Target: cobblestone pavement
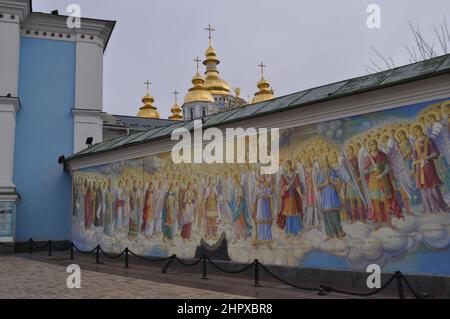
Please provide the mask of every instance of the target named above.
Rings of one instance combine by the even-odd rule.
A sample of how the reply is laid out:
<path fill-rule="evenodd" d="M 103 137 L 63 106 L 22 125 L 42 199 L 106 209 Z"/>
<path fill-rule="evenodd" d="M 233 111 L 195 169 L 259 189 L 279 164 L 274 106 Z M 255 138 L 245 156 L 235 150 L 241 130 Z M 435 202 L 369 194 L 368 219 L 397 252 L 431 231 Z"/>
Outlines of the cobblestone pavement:
<path fill-rule="evenodd" d="M 87 298 L 162 298 L 166 299 L 173 298 L 185 299 L 190 298 L 208 299 L 215 298 L 231 299 L 248 297 L 205 290 L 152 281 L 121 276 L 85 270 L 81 271 L 81 289 L 68 289 L 66 283 L 68 275 L 66 267 L 14 256 L 0 256 L 0 298 L 47 298 L 51 299 L 58 298 L 68 298 L 72 299 Z"/>

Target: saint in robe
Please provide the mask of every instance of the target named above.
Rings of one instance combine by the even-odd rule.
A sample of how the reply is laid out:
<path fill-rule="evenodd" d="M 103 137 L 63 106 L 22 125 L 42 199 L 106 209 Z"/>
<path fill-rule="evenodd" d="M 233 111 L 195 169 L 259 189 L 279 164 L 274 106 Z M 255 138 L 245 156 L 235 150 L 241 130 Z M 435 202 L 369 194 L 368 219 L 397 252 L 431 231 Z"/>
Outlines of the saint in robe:
<path fill-rule="evenodd" d="M 205 190 L 204 202 L 205 222 L 205 226 L 206 238 L 214 238 L 218 237 L 217 230 L 218 230 L 219 206 L 219 197 L 218 193 L 214 184 L 214 180 L 212 176 L 210 176 L 208 181 L 208 185 Z"/>
<path fill-rule="evenodd" d="M 104 224 L 104 234 L 105 234 L 112 237 L 113 235 L 114 216 L 115 208 L 115 194 L 112 188 L 112 182 L 110 179 L 108 182 L 108 187 L 105 193 L 105 203 Z"/>
<path fill-rule="evenodd" d="M 177 207 L 177 198 L 175 190 L 175 186 L 173 182 L 170 182 L 168 191 L 165 197 L 163 210 L 162 213 L 162 222 L 163 240 L 172 240 L 174 235 L 173 230 L 174 230 L 173 226 L 176 221 Z"/>
<path fill-rule="evenodd" d="M 251 222 L 245 197 L 243 188 L 239 181 L 238 175 L 233 175 L 233 183 L 234 187 L 231 196 L 230 200 L 229 205 L 232 211 L 232 232 L 233 244 L 239 239 L 246 240 L 251 234 Z"/>
<path fill-rule="evenodd" d="M 191 237 L 192 225 L 194 221 L 195 201 L 195 194 L 191 182 L 189 182 L 186 190 L 184 191 L 183 202 L 181 217 L 181 223 L 182 227 L 181 236 L 184 241 L 190 240 Z"/>
<path fill-rule="evenodd" d="M 341 204 L 337 187 L 339 180 L 337 172 L 330 166 L 327 154 L 323 154 L 320 159 L 320 169 L 318 179 L 318 186 L 320 193 L 320 209 L 323 216 L 326 235 L 328 240 L 334 238 L 341 238 L 346 236 L 342 228 L 340 214 Z"/>
<path fill-rule="evenodd" d="M 414 163 L 416 187 L 420 190 L 424 210 L 424 214 L 446 212 L 450 212 L 450 208 L 446 203 L 442 195 L 440 188 L 443 184 L 437 173 L 434 161 L 439 158 L 440 153 L 432 140 L 424 135 L 422 127 L 418 124 L 417 124 L 412 127 L 412 132 L 415 136 L 414 149 L 413 155 Z"/>
<path fill-rule="evenodd" d="M 272 225 L 273 221 L 272 214 L 272 206 L 271 202 L 272 194 L 272 186 L 269 180 L 261 176 L 257 181 L 255 190 L 256 202 L 256 213 L 255 217 L 256 229 L 256 247 L 266 244 L 271 248 L 272 240 Z"/>
<path fill-rule="evenodd" d="M 291 160 L 286 160 L 284 164 L 285 171 L 282 175 L 280 182 L 281 198 L 282 201 L 281 206 L 281 214 L 286 217 L 284 229 L 288 237 L 299 234 L 303 228 L 302 223 L 303 210 L 299 177 L 294 171 Z"/>
<path fill-rule="evenodd" d="M 153 235 L 154 229 L 154 209 L 155 205 L 154 204 L 155 198 L 154 193 L 153 184 L 154 183 L 150 182 L 145 192 L 144 199 L 143 219 L 141 227 L 141 232 L 143 232 L 146 237 L 150 237 Z"/>
<path fill-rule="evenodd" d="M 91 228 L 93 222 L 94 212 L 94 198 L 95 196 L 92 187 L 93 187 L 92 182 L 89 182 L 89 185 L 86 190 L 85 201 L 85 229 L 88 230 Z"/>

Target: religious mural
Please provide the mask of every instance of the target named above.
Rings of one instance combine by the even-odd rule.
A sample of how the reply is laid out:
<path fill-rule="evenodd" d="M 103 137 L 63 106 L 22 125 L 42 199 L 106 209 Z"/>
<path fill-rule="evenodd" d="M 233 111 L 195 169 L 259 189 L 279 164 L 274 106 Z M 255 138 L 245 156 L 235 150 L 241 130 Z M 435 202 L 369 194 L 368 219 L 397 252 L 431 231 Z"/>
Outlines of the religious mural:
<path fill-rule="evenodd" d="M 327 268 L 362 269 L 372 263 L 413 273 L 450 273 L 449 267 L 438 267 L 439 263 L 447 266 L 450 262 L 450 136 L 449 129 L 450 99 L 419 104 L 306 126 L 282 130 L 280 134 L 280 168 L 278 173 L 271 175 L 261 175 L 256 164 L 173 164 L 169 153 L 104 165 L 75 171 L 73 177 L 73 216 L 72 237 L 76 244 L 87 250 L 98 244 L 112 252 L 119 252 L 128 247 L 136 253 L 154 256 L 168 256 L 175 253 L 180 257 L 193 258 L 201 240 L 213 246 L 221 237 L 225 236 L 230 260 L 249 263 L 257 257 L 262 263 L 290 266 L 309 266 Z"/>

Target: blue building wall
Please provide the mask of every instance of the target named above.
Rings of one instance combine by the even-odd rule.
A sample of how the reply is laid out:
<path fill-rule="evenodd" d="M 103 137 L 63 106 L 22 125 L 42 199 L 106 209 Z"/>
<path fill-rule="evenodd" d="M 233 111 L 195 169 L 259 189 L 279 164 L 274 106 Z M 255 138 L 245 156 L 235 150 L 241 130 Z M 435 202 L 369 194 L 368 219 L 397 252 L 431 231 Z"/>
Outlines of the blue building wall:
<path fill-rule="evenodd" d="M 69 174 L 63 172 L 62 166 L 57 162 L 59 156 L 63 154 L 67 156 L 73 152 L 73 116 L 71 110 L 74 106 L 75 92 L 75 80 L 76 46 L 75 42 L 49 40 L 21 37 L 19 81 L 19 96 L 22 107 L 17 116 L 15 151 L 14 181 L 22 200 L 17 206 L 16 237 L 18 241 L 26 240 L 31 237 L 36 240 L 59 239 L 70 239 L 71 209 L 71 183 Z"/>

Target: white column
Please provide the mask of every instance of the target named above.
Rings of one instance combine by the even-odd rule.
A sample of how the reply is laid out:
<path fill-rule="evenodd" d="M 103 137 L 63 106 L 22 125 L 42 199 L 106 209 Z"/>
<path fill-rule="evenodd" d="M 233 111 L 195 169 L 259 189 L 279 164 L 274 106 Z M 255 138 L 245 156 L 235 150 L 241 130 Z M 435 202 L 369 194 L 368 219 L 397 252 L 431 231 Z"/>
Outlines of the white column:
<path fill-rule="evenodd" d="M 20 23 L 24 16 L 24 11 L 19 2 L 7 1 L 0 1 L 0 100 L 0 194 L 8 194 L 16 191 L 13 181 L 14 147 L 15 141 L 16 112 L 19 110 L 20 104 L 18 98 L 19 60 L 20 52 Z"/>
<path fill-rule="evenodd" d="M 15 217 L 16 205 L 20 198 L 17 193 L 15 185 L 13 181 L 15 136 L 16 122 L 16 114 L 20 108 L 20 103 L 18 97 L 19 65 L 20 49 L 20 25 L 27 17 L 30 12 L 30 2 L 27 0 L 0 0 L 0 242 L 11 242 L 15 240 Z"/>
<path fill-rule="evenodd" d="M 0 97 L 0 193 L 10 192 L 15 190 L 15 186 L 13 182 L 14 152 L 15 138 L 16 113 L 19 108 L 18 98 L 12 98 Z"/>
<path fill-rule="evenodd" d="M 93 143 L 101 142 L 103 138 L 102 134 L 103 122 L 101 114 L 103 107 L 103 46 L 100 41 L 87 41 L 81 38 L 81 34 L 77 34 L 76 63 L 75 97 L 74 120 L 74 152 L 77 152 L 87 147 L 85 143 L 87 137 L 94 137 Z"/>
<path fill-rule="evenodd" d="M 5 96 L 9 94 L 14 97 L 17 97 L 19 62 L 20 38 L 20 22 L 19 15 L 2 11 L 0 6 L 0 58 L 0 96 Z"/>

